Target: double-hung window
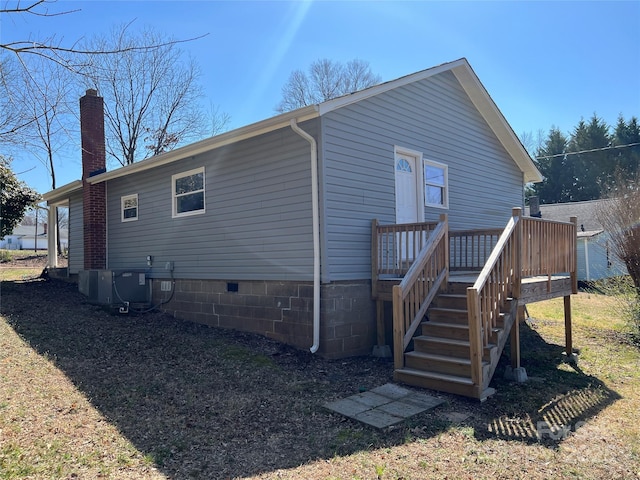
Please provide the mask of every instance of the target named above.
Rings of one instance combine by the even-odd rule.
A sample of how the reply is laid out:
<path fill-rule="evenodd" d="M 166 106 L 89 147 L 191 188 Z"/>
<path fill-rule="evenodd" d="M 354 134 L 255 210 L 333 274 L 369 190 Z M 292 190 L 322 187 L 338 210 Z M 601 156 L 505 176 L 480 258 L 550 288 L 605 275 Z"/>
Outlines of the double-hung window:
<path fill-rule="evenodd" d="M 444 164 L 424 159 L 424 186 L 425 206 L 444 208 L 448 208 L 448 167 Z"/>
<path fill-rule="evenodd" d="M 172 217 L 178 217 L 199 214 L 205 212 L 205 174 L 204 167 L 195 169 L 178 174 L 172 176 Z"/>
<path fill-rule="evenodd" d="M 121 196 L 121 221 L 124 222 L 134 221 L 138 219 L 138 194 L 130 194 L 132 195 Z"/>

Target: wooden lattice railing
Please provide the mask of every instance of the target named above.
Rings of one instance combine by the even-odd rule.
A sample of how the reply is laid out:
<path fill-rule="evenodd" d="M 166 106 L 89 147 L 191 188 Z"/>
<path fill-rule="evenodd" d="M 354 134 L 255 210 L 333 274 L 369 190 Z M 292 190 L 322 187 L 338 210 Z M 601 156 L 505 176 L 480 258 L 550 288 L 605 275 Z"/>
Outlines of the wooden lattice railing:
<path fill-rule="evenodd" d="M 394 357 L 395 369 L 404 367 L 404 353 L 418 327 L 422 321 L 429 306 L 437 294 L 441 285 L 447 281 L 448 273 L 449 244 L 448 235 L 448 223 L 446 215 L 442 215 L 441 220 L 430 234 L 427 240 L 399 285 L 393 286 L 393 321 Z"/>

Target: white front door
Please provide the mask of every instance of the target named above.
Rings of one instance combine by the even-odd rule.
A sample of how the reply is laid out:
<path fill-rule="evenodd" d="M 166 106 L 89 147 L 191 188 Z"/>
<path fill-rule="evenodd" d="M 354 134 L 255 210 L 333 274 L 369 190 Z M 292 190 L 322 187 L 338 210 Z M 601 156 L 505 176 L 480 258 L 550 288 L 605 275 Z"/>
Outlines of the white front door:
<path fill-rule="evenodd" d="M 419 207 L 417 181 L 417 166 L 418 162 L 416 157 L 402 153 L 396 153 L 395 160 L 395 185 L 396 207 L 396 223 L 400 224 L 405 223 L 415 223 L 423 220 Z"/>
<path fill-rule="evenodd" d="M 396 224 L 400 224 L 420 222 L 424 220 L 424 212 L 421 206 L 418 180 L 420 176 L 420 156 L 396 151 L 395 161 Z M 416 242 L 415 233 L 405 232 L 396 234 L 398 246 L 397 253 L 398 257 L 396 265 L 408 268 L 417 255 L 416 249 L 420 246 Z"/>

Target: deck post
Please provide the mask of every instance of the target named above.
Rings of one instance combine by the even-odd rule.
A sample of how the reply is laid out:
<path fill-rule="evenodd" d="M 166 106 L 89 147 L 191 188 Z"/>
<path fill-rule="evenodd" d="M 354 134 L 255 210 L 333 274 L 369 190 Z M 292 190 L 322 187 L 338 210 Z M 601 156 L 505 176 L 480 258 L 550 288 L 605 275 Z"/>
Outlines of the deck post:
<path fill-rule="evenodd" d="M 371 256 L 371 271 L 372 293 L 372 298 L 376 299 L 378 295 L 377 292 L 378 270 L 378 225 L 379 223 L 377 219 L 372 219 Z"/>
<path fill-rule="evenodd" d="M 483 352 L 481 317 L 480 298 L 477 290 L 472 287 L 467 287 L 467 303 L 469 323 L 469 341 L 470 349 L 471 375 L 473 384 L 483 389 L 482 362 Z"/>
<path fill-rule="evenodd" d="M 448 284 L 449 272 L 450 263 L 449 252 L 449 236 L 448 215 L 446 214 L 440 214 L 440 222 L 445 224 L 444 241 L 444 261 L 446 272 L 443 282 L 444 286 Z"/>
<path fill-rule="evenodd" d="M 573 358 L 572 334 L 571 301 L 571 297 L 571 295 L 564 296 L 564 305 L 565 327 L 565 339 L 566 347 L 565 352 L 569 361 Z"/>
<path fill-rule="evenodd" d="M 570 274 L 572 286 L 572 292 L 577 295 L 578 291 L 577 266 L 577 217 L 575 216 L 570 217 L 570 221 L 574 226 L 574 233 L 571 240 L 572 244 L 571 249 L 573 256 L 572 261 L 573 265 Z"/>
<path fill-rule="evenodd" d="M 384 305 L 384 301 L 378 298 L 376 301 L 377 325 L 377 345 L 381 347 L 386 344 L 385 333 L 385 328 Z"/>
<path fill-rule="evenodd" d="M 520 340 L 520 322 L 524 314 L 524 306 L 517 306 L 516 318 L 513 323 L 511 330 L 510 342 L 511 366 L 513 370 L 517 369 L 521 367 Z"/>
<path fill-rule="evenodd" d="M 394 366 L 396 370 L 400 369 L 404 367 L 404 340 L 405 330 L 404 326 L 405 322 L 404 315 L 404 303 L 402 297 L 402 290 L 400 286 L 396 285 L 392 289 L 393 305 L 393 344 Z"/>
<path fill-rule="evenodd" d="M 523 254 L 522 250 L 523 246 L 522 241 L 522 231 L 523 227 L 522 218 L 522 209 L 518 207 L 512 209 L 512 215 L 516 220 L 516 229 L 514 232 L 515 247 L 513 251 L 513 259 L 514 283 L 511 294 L 513 298 L 519 299 L 521 295 L 522 262 L 522 258 Z"/>

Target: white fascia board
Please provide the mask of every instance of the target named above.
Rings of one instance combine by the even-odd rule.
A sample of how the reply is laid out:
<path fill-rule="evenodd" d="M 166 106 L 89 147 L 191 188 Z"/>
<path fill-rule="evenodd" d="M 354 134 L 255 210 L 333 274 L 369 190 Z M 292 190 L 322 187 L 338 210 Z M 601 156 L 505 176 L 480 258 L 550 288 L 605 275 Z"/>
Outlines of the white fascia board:
<path fill-rule="evenodd" d="M 463 64 L 452 70 L 454 74 L 469 97 L 502 144 L 524 174 L 525 183 L 542 181 L 543 177 L 517 136 L 468 63 Z"/>
<path fill-rule="evenodd" d="M 345 95 L 325 102 L 318 105 L 320 115 L 322 115 L 370 97 L 372 97 L 391 90 L 400 87 L 422 80 L 463 65 L 468 65 L 466 59 L 462 58 L 451 62 L 445 63 L 437 66 L 377 85 L 368 88 L 354 93 Z"/>
<path fill-rule="evenodd" d="M 59 206 L 67 203 L 68 199 L 71 194 L 82 190 L 82 180 L 76 180 L 63 186 L 43 194 L 42 199 L 47 202 L 48 205 L 53 206 Z"/>
<path fill-rule="evenodd" d="M 289 112 L 243 127 L 155 156 L 117 169 L 96 175 L 87 179 L 89 183 L 94 184 L 103 182 L 131 174 L 144 171 L 190 157 L 263 134 L 289 126 L 292 118 L 301 123 L 319 116 L 317 105 L 312 105 Z"/>

